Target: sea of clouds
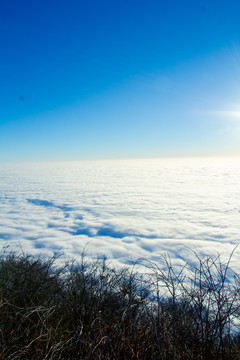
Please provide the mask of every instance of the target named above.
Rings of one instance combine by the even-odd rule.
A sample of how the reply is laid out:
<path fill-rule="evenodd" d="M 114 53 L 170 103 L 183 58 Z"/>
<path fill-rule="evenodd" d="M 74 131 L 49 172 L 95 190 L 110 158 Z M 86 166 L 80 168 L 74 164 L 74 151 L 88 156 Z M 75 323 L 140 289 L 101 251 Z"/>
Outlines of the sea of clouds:
<path fill-rule="evenodd" d="M 192 261 L 194 255 L 190 248 L 201 256 L 219 253 L 227 257 L 240 240 L 240 158 L 216 159 L 195 159 L 92 161 L 47 163 L 1 164 L 0 173 L 0 247 L 8 245 L 13 249 L 20 247 L 25 251 L 35 254 L 42 253 L 54 254 L 60 250 L 65 256 L 79 258 L 85 246 L 89 256 L 98 257 L 105 255 L 116 265 L 128 264 L 142 257 L 152 260 L 158 260 L 159 256 L 168 252 L 174 263 L 181 264 L 185 261 Z M 234 266 L 240 267 L 240 246 L 233 256 Z"/>

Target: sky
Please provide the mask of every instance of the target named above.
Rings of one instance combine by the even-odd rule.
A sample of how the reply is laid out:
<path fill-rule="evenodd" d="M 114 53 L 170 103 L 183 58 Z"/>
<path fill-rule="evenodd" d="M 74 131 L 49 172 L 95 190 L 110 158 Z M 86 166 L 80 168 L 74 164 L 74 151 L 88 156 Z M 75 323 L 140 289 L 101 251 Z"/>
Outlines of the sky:
<path fill-rule="evenodd" d="M 65 0 L 2 0 L 0 6 L 0 161 L 42 161 L 144 158 L 199 156 L 240 156 L 240 1 L 212 0 L 178 1 L 144 0 L 99 1 Z"/>

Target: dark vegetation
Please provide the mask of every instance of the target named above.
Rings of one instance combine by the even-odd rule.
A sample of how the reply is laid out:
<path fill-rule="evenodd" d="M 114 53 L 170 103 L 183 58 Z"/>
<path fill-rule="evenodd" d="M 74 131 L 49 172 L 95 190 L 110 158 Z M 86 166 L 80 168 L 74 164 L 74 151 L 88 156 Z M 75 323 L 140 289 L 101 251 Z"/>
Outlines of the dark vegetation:
<path fill-rule="evenodd" d="M 159 264 L 141 260 L 141 269 L 145 269 L 145 273 L 139 272 L 137 263 L 131 267 L 117 270 L 110 266 L 105 259 L 90 261 L 83 255 L 79 263 L 73 262 L 60 266 L 57 258 L 48 259 L 4 250 L 0 258 L 0 359 L 22 360 L 99 359 L 120 360 L 139 359 L 157 359 L 161 360 L 172 359 L 240 359 L 240 345 L 238 331 L 238 323 L 240 316 L 240 278 L 230 267 L 230 260 L 225 264 L 219 256 L 202 259 L 195 254 L 197 266 L 184 266 L 180 269 L 173 267 L 169 258 L 165 256 Z"/>

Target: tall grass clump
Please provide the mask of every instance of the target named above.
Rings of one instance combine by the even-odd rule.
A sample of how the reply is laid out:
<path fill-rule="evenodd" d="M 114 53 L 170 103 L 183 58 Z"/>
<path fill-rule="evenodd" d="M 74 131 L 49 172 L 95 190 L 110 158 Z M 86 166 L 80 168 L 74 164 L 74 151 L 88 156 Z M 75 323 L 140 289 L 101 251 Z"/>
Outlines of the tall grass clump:
<path fill-rule="evenodd" d="M 66 359 L 72 360 L 89 359 L 144 359 L 148 360 L 189 359 L 240 359 L 239 333 L 240 301 L 240 277 L 230 266 L 231 255 L 227 262 L 222 261 L 219 255 L 202 259 L 195 253 L 195 265 L 189 266 L 187 263 L 179 269 L 173 266 L 168 256 L 163 256 L 157 264 L 143 259 L 139 262 L 145 270 L 140 272 L 137 264 L 131 267 L 116 269 L 111 266 L 105 258 L 89 261 L 83 254 L 79 261 L 71 261 L 60 267 L 57 257 L 48 258 L 32 256 L 28 254 L 9 251 L 3 251 L 0 257 L 0 359 L 12 360 L 41 359 L 57 360 Z"/>

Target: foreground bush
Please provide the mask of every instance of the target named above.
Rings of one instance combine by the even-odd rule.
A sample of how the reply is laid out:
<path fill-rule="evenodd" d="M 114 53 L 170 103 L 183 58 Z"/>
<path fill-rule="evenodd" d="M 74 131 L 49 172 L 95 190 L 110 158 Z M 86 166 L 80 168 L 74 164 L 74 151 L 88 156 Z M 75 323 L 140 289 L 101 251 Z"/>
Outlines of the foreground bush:
<path fill-rule="evenodd" d="M 177 271 L 172 265 L 169 257 L 163 257 L 159 264 L 142 260 L 141 265 L 145 266 L 146 271 L 143 276 L 137 270 L 137 266 L 116 270 L 107 264 L 106 259 L 88 262 L 83 255 L 79 263 L 72 262 L 61 267 L 56 265 L 56 258 L 47 259 L 11 252 L 4 252 L 0 259 L 0 359 L 14 360 L 37 359 L 73 359 L 148 359 L 240 359 L 238 324 L 240 313 L 240 287 L 239 276 L 230 269 L 230 260 L 226 263 L 222 262 L 219 256 L 200 259 L 196 254 L 197 266 L 190 267 L 186 265 Z"/>

